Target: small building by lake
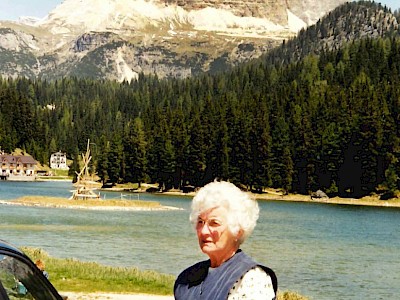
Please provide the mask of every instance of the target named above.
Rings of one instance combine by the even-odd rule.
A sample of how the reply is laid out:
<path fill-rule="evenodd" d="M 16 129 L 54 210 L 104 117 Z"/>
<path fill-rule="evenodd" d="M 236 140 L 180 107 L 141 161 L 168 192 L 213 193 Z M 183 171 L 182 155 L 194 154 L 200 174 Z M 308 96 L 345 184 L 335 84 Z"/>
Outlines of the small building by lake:
<path fill-rule="evenodd" d="M 66 154 L 60 151 L 52 154 L 51 153 L 50 162 L 50 168 L 53 169 L 65 170 L 69 170 L 69 168 L 67 164 L 67 159 Z"/>
<path fill-rule="evenodd" d="M 32 156 L 28 155 L 14 155 L 2 153 L 0 154 L 1 170 L 0 176 L 3 180 L 26 181 L 32 181 L 36 179 L 35 169 L 37 164 L 37 162 Z"/>

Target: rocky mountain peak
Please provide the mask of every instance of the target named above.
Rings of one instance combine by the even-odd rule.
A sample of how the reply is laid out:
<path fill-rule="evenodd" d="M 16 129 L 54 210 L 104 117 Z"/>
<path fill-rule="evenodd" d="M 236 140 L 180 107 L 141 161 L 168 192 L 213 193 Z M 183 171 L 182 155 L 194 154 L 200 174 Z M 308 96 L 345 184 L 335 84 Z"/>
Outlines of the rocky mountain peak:
<path fill-rule="evenodd" d="M 150 1 L 142 0 L 66 0 L 56 8 L 44 20 L 37 22 L 37 25 L 47 27 L 54 35 L 59 33 L 66 34 L 77 30 L 92 31 L 117 30 L 122 28 L 141 29 L 151 26 L 159 27 L 165 25 L 165 22 L 176 25 L 191 25 L 194 29 L 212 31 L 227 32 L 231 34 L 246 35 L 249 31 L 264 35 L 276 31 L 283 31 L 298 32 L 301 28 L 313 24 L 326 13 L 346 1 L 342 0 L 251 0 L 244 1 L 226 0 L 154 0 Z M 296 22 L 291 22 L 294 16 L 298 17 Z"/>
<path fill-rule="evenodd" d="M 0 33 L 0 50 L 7 51 L 12 60 L 0 62 L 0 68 L 7 76 L 38 76 L 51 78 L 70 75 L 123 80 L 129 80 L 136 77 L 138 73 L 156 74 L 160 77 L 170 76 L 185 77 L 205 71 L 211 72 L 224 69 L 258 56 L 279 44 L 284 40 L 295 35 L 302 28 L 314 23 L 321 17 L 346 0 L 248 0 L 242 1 L 222 0 L 65 0 L 40 21 L 20 23 L 0 22 L 0 26 L 12 31 Z"/>

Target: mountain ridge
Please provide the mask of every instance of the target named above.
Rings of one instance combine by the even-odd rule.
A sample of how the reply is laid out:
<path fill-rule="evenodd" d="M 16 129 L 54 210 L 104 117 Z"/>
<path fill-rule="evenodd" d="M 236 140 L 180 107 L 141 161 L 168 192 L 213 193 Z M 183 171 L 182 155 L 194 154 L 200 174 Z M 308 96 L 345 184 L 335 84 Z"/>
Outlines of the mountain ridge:
<path fill-rule="evenodd" d="M 344 4 L 329 13 L 315 24 L 310 26 L 306 29 L 300 31 L 296 37 L 289 40 L 282 45 L 263 55 L 264 59 L 271 63 L 286 64 L 299 60 L 310 54 L 314 54 L 319 55 L 327 50 L 342 48 L 345 44 L 354 41 L 365 38 L 398 38 L 400 35 L 400 13 L 395 14 L 389 9 L 379 4 L 367 1 L 361 1 L 357 3 L 352 2 Z"/>
<path fill-rule="evenodd" d="M 4 76 L 16 77 L 21 76 L 32 78 L 40 77 L 48 79 L 66 76 L 84 76 L 122 81 L 136 79 L 140 73 L 155 74 L 160 77 L 174 77 L 183 78 L 205 72 L 214 72 L 224 70 L 259 56 L 278 45 L 284 40 L 294 36 L 300 29 L 309 25 L 344 1 L 286 0 L 235 1 L 217 1 L 210 2 L 193 0 L 183 1 L 106 0 L 101 2 L 92 0 L 66 0 L 49 13 L 47 17 L 30 25 L 13 22 L 0 22 L 0 53 L 4 54 L 0 62 L 0 69 Z M 304 7 L 314 7 L 309 11 Z M 254 9 L 257 4 L 259 9 Z"/>

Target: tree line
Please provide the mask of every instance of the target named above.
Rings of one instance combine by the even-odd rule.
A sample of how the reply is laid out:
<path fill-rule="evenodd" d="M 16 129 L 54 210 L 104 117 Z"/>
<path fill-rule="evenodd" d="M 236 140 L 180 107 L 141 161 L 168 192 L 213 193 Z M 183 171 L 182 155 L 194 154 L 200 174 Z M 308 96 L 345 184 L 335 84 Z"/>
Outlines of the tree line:
<path fill-rule="evenodd" d="M 135 81 L 122 83 L 72 78 L 51 81 L 23 79 L 0 79 L 0 147 L 9 153 L 19 146 L 42 163 L 47 163 L 51 153 L 62 150 L 73 160 L 76 169 L 80 153 L 86 150 L 86 140 L 90 140 L 96 172 L 104 183 L 133 182 L 156 182 L 163 189 L 179 188 L 190 185 L 197 187 L 217 178 L 227 180 L 259 192 L 268 187 L 306 194 L 320 189 L 331 195 L 358 197 L 372 193 L 393 196 L 399 189 L 400 159 L 400 39 L 362 39 L 351 43 L 338 50 L 323 51 L 317 56 L 311 54 L 296 62 L 280 65 L 262 60 L 243 65 L 227 73 L 200 76 L 187 79 L 159 79 L 155 76 L 141 76 Z"/>

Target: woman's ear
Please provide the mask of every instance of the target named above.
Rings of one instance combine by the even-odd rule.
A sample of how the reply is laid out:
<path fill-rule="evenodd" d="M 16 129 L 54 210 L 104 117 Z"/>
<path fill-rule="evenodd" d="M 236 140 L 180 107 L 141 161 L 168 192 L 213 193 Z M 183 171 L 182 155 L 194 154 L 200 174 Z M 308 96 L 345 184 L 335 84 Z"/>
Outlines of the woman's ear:
<path fill-rule="evenodd" d="M 240 240 L 243 235 L 244 232 L 243 229 L 239 229 L 239 230 L 236 236 L 236 240 Z"/>

